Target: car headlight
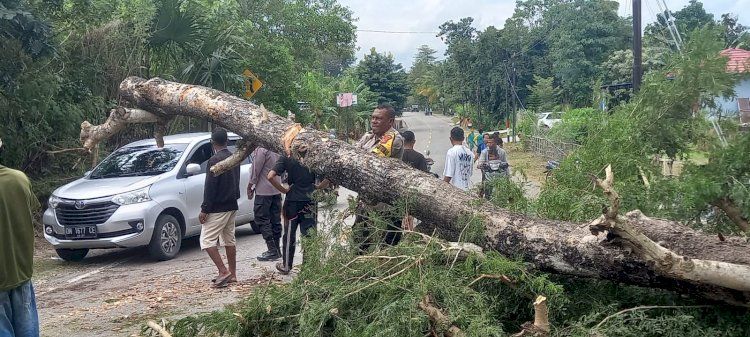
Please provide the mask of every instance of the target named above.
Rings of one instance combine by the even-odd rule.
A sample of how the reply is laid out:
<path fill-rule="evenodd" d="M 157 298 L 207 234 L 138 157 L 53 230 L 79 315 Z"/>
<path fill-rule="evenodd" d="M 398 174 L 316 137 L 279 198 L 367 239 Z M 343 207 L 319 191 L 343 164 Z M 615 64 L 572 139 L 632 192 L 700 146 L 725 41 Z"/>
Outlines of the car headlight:
<path fill-rule="evenodd" d="M 149 187 L 148 187 L 137 190 L 120 194 L 113 196 L 111 201 L 116 204 L 121 205 L 127 205 L 145 202 L 152 200 L 149 195 Z"/>
<path fill-rule="evenodd" d="M 48 204 L 49 208 L 56 209 L 59 204 L 62 200 L 59 198 L 53 195 L 51 195 L 48 200 Z"/>

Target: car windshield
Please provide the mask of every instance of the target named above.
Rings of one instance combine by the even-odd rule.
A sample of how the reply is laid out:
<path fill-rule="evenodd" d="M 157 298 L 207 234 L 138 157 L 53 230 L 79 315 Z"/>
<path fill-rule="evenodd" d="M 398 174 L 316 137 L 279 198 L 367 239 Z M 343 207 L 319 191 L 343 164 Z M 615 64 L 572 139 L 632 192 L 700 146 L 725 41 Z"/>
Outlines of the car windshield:
<path fill-rule="evenodd" d="M 159 148 L 155 145 L 136 146 L 120 148 L 98 165 L 89 176 L 90 179 L 158 175 L 169 171 L 174 168 L 182 154 L 187 147 L 187 144 L 166 144 L 163 148 Z"/>

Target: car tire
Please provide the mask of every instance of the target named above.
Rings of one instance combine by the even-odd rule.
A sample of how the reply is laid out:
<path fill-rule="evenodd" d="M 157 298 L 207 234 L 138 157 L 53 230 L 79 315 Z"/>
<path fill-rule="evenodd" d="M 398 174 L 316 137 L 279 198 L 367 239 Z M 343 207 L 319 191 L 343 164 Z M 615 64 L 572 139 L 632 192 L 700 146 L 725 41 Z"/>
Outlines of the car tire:
<path fill-rule="evenodd" d="M 151 241 L 148 246 L 150 256 L 159 261 L 169 260 L 175 257 L 180 250 L 182 239 L 182 234 L 179 221 L 173 216 L 168 214 L 162 214 L 157 219 L 152 236 Z"/>
<path fill-rule="evenodd" d="M 83 260 L 89 251 L 89 249 L 56 249 L 56 252 L 59 257 L 65 261 L 76 262 Z"/>
<path fill-rule="evenodd" d="M 261 232 L 261 231 L 258 225 L 253 221 L 252 221 L 248 224 L 250 224 L 251 228 L 255 235 L 256 234 L 260 234 Z"/>

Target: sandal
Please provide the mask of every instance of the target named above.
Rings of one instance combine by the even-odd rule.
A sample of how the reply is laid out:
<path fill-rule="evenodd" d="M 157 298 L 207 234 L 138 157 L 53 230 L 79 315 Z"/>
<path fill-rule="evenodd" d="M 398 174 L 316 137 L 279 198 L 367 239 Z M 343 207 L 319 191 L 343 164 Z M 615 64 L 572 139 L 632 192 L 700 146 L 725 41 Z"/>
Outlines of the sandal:
<path fill-rule="evenodd" d="M 215 282 L 211 286 L 211 288 L 222 288 L 226 287 L 228 282 L 232 275 L 232 274 L 225 275 L 227 276 L 217 278 Z"/>

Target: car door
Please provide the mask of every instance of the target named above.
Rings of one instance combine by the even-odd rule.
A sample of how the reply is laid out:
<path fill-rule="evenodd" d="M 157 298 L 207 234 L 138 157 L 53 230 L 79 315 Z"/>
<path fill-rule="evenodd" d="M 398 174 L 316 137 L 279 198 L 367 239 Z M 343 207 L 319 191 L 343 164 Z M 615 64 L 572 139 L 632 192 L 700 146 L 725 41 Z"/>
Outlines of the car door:
<path fill-rule="evenodd" d="M 210 141 L 206 140 L 199 143 L 194 147 L 187 160 L 184 164 L 181 171 L 181 176 L 184 181 L 185 189 L 185 193 L 184 197 L 187 208 L 184 215 L 186 219 L 186 234 L 191 235 L 200 231 L 200 224 L 198 218 L 203 200 L 203 194 L 208 161 L 213 154 L 213 150 Z M 189 176 L 184 175 L 185 169 L 188 164 L 199 164 L 201 167 L 201 172 L 195 175 Z"/>

